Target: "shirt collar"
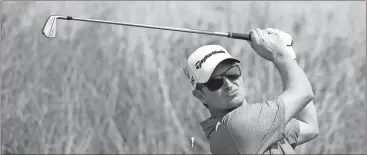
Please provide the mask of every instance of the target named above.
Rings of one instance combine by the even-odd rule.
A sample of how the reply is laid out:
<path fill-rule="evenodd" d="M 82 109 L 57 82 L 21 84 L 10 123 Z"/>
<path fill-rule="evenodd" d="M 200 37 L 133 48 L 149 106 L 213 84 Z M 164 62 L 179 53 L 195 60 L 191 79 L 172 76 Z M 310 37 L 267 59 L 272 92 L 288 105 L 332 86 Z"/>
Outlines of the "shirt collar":
<path fill-rule="evenodd" d="M 217 117 L 211 117 L 201 122 L 200 123 L 202 129 L 205 133 L 207 138 L 209 139 L 210 134 L 215 130 L 217 129 L 217 128 L 220 124 L 220 122 L 221 118 Z"/>

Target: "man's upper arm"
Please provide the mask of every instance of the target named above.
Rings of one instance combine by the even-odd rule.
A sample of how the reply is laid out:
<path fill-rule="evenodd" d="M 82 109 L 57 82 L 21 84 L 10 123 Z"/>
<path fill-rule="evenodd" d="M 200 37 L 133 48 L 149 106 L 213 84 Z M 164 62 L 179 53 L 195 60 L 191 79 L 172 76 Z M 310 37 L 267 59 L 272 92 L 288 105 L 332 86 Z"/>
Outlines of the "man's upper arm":
<path fill-rule="evenodd" d="M 297 114 L 294 118 L 296 118 L 296 119 L 304 122 L 310 125 L 316 130 L 318 131 L 318 123 L 317 112 L 314 103 L 314 101 L 311 101 L 298 113 Z"/>

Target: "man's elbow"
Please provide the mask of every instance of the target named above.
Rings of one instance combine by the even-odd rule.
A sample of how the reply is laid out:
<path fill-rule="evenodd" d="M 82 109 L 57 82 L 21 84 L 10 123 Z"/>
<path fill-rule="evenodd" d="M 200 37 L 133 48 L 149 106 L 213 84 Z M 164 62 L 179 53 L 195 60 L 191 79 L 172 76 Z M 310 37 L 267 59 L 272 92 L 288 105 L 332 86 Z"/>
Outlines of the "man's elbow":
<path fill-rule="evenodd" d="M 315 95 L 314 94 L 312 88 L 309 89 L 304 92 L 304 98 L 306 102 L 307 103 L 311 102 L 314 98 Z"/>
<path fill-rule="evenodd" d="M 316 138 L 319 134 L 319 130 L 317 129 L 312 131 L 311 131 L 306 134 L 304 134 L 302 138 L 299 139 L 301 139 L 297 145 L 300 145 L 311 141 Z"/>
<path fill-rule="evenodd" d="M 318 128 L 314 128 L 314 130 L 310 135 L 310 140 L 314 139 L 315 138 L 319 135 L 319 128 L 317 127 Z"/>

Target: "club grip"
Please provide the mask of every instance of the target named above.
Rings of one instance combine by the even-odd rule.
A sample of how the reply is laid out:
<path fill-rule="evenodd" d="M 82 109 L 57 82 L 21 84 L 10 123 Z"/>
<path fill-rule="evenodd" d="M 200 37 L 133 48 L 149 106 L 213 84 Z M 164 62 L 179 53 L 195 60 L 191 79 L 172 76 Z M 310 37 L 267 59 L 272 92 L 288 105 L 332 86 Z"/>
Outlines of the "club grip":
<path fill-rule="evenodd" d="M 228 34 L 229 39 L 230 38 L 245 40 L 251 41 L 251 38 L 249 34 L 234 33 L 230 32 Z"/>

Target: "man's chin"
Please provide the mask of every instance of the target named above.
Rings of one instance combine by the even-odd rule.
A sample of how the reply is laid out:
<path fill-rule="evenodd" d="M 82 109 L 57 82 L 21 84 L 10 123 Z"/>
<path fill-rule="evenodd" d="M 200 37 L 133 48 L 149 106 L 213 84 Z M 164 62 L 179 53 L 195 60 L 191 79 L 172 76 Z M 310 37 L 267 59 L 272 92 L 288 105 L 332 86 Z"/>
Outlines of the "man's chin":
<path fill-rule="evenodd" d="M 238 95 L 237 95 L 231 99 L 230 102 L 237 104 L 242 104 L 243 100 L 240 99 L 242 98 Z"/>
<path fill-rule="evenodd" d="M 236 98 L 233 98 L 231 102 L 230 100 L 232 106 L 235 108 L 239 108 L 238 107 L 242 106 L 243 102 L 240 100 Z"/>

